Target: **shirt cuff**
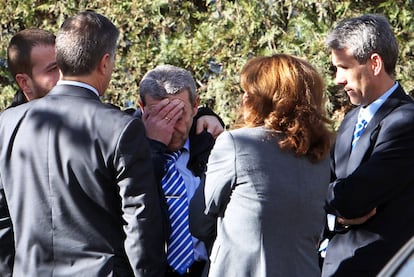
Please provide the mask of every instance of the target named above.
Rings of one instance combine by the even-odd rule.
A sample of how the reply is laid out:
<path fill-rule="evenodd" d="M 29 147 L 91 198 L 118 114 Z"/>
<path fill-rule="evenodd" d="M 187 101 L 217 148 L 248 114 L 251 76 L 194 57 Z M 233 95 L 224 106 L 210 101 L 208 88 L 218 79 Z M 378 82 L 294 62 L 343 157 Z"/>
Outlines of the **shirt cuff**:
<path fill-rule="evenodd" d="M 333 231 L 335 230 L 336 216 L 332 214 L 327 214 L 327 223 L 329 231 Z"/>

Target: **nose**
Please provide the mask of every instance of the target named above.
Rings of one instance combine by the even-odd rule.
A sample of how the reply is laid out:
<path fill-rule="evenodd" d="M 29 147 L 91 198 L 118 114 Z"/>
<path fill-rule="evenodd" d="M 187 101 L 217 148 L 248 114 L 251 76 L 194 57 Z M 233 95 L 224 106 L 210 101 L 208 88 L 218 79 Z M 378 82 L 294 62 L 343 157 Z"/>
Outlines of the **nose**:
<path fill-rule="evenodd" d="M 336 76 L 335 81 L 337 85 L 346 85 L 346 78 L 344 73 L 342 69 L 338 68 L 336 72 Z"/>

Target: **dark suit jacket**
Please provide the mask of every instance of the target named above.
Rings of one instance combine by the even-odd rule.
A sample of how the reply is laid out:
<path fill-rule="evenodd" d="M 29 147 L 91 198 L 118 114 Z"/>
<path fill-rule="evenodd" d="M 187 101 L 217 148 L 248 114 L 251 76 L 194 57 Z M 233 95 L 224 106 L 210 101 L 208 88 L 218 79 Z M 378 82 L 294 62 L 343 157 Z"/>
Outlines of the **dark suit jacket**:
<path fill-rule="evenodd" d="M 378 213 L 364 224 L 352 226 L 348 229 L 339 229 L 334 233 L 329 245 L 323 267 L 323 276 L 375 276 L 399 248 L 414 235 L 414 102 L 399 86 L 382 105 L 367 126 L 355 147 L 351 153 L 351 142 L 359 108 L 355 109 L 347 114 L 339 129 L 333 154 L 332 163 L 333 181 L 328 188 L 326 211 L 330 213 L 347 218 L 355 218 L 363 216 L 376 207 Z"/>
<path fill-rule="evenodd" d="M 208 158 L 215 142 L 215 140 L 212 135 L 205 130 L 198 135 L 195 133 L 196 121 L 201 115 L 213 115 L 217 117 L 224 127 L 224 125 L 220 118 L 208 108 L 201 108 L 194 119 L 194 122 L 189 134 L 190 146 L 190 156 L 187 167 L 194 175 L 200 177 L 203 181 L 207 165 Z M 164 154 L 167 150 L 167 146 L 160 142 L 149 139 L 156 178 L 159 185 L 159 195 L 164 199 L 164 195 L 161 186 L 161 180 L 165 173 L 165 168 L 166 160 Z M 161 204 L 164 216 L 164 231 L 166 239 L 168 239 L 170 232 L 170 228 L 167 203 L 164 201 Z"/>
<path fill-rule="evenodd" d="M 15 94 L 12 101 L 9 106 L 8 108 L 14 107 L 28 102 L 22 90 L 18 90 Z"/>
<path fill-rule="evenodd" d="M 9 276 L 12 264 L 15 276 L 162 276 L 165 265 L 165 259 L 162 229 L 161 213 L 149 148 L 141 121 L 108 105 L 102 104 L 97 96 L 90 90 L 74 86 L 58 85 L 46 97 L 4 111 L 0 117 L 0 276 Z M 13 244 L 16 252 L 13 266 Z"/>
<path fill-rule="evenodd" d="M 200 177 L 202 183 L 204 182 L 205 174 L 208 158 L 215 142 L 215 140 L 212 135 L 205 130 L 201 133 L 197 135 L 195 132 L 197 119 L 204 115 L 212 115 L 216 116 L 224 128 L 223 120 L 210 109 L 206 107 L 198 108 L 198 112 L 194 119 L 193 124 L 189 134 L 190 148 L 190 155 L 187 167 L 194 175 Z M 164 199 L 164 194 L 161 185 L 161 180 L 165 173 L 165 168 L 166 160 L 164 154 L 167 150 L 167 146 L 160 142 L 149 139 L 156 178 L 159 185 L 159 193 L 161 198 Z M 171 230 L 168 213 L 168 207 L 166 201 L 162 201 L 161 205 L 163 212 L 164 232 L 165 240 L 168 240 Z M 208 252 L 211 246 L 208 242 L 204 242 Z M 191 202 L 200 200 L 192 198 Z M 205 265 L 204 269 L 205 271 L 209 268 Z M 134 115 L 140 116 L 139 112 Z M 199 188 L 203 186 L 200 183 Z"/>

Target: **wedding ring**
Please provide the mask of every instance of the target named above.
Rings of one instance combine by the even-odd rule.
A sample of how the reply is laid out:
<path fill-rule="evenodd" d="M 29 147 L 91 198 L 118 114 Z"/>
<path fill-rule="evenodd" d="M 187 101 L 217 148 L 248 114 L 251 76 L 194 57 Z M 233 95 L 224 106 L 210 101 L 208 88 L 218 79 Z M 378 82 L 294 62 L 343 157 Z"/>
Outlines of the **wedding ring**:
<path fill-rule="evenodd" d="M 165 120 L 170 121 L 172 119 L 170 118 L 166 116 L 167 117 L 164 117 Z"/>

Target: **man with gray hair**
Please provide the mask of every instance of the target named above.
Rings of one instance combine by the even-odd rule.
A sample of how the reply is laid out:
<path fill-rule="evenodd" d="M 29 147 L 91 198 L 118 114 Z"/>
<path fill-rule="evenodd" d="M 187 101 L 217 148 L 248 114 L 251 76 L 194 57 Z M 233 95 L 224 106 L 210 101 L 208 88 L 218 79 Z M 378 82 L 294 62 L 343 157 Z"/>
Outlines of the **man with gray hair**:
<path fill-rule="evenodd" d="M 167 245 L 167 254 L 168 266 L 166 276 L 201 276 L 208 258 L 207 250 L 205 244 L 192 236 L 189 231 L 188 212 L 188 206 L 191 199 L 204 177 L 208 157 L 215 141 L 212 135 L 205 130 L 201 134 L 189 136 L 192 128 L 194 118 L 197 113 L 199 101 L 194 80 L 190 72 L 184 69 L 170 65 L 161 65 L 146 73 L 140 83 L 139 89 L 140 95 L 140 104 L 143 122 L 150 142 L 155 171 L 165 200 L 164 210 L 166 219 L 165 230 Z M 182 247 L 178 250 L 174 247 L 180 242 Z"/>
<path fill-rule="evenodd" d="M 395 79 L 395 69 L 398 56 L 398 46 L 391 27 L 384 15 L 368 14 L 362 16 L 344 20 L 328 34 L 326 42 L 332 53 L 332 62 L 336 69 L 336 84 L 343 86 L 352 104 L 358 106 L 346 115 L 338 131 L 331 162 L 332 181 L 329 185 L 326 202 L 327 224 L 325 235 L 330 238 L 322 270 L 322 276 L 376 276 L 390 259 L 414 234 L 414 102 Z"/>
<path fill-rule="evenodd" d="M 114 65 L 119 31 L 107 17 L 87 10 L 65 20 L 56 37 L 56 60 L 62 74 L 61 80 L 46 96 L 4 111 L 0 118 L 0 276 L 15 276 L 163 276 L 165 267 L 164 239 L 162 231 L 162 212 L 150 155 L 150 150 L 141 121 L 109 105 L 103 104 L 99 98 L 108 87 Z"/>

